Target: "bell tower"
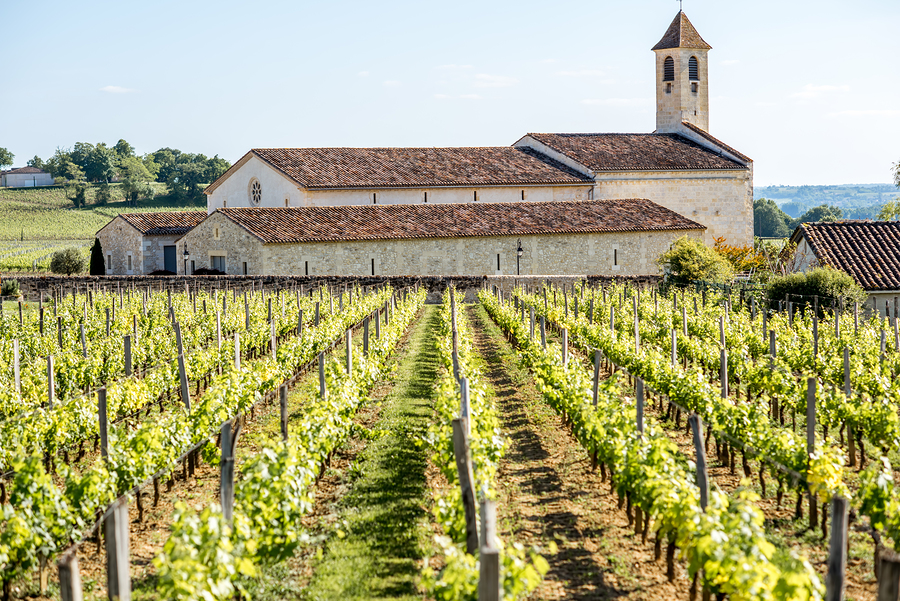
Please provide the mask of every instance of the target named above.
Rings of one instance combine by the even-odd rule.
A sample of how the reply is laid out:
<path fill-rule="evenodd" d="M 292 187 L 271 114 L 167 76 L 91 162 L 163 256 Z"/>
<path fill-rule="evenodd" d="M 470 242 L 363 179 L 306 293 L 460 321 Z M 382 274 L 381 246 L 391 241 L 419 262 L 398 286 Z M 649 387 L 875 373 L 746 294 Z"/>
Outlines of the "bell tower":
<path fill-rule="evenodd" d="M 656 55 L 656 80 L 657 100 L 656 133 L 678 132 L 683 120 L 709 132 L 708 53 L 711 48 L 700 36 L 683 11 L 679 11 L 661 40 L 652 49 Z"/>

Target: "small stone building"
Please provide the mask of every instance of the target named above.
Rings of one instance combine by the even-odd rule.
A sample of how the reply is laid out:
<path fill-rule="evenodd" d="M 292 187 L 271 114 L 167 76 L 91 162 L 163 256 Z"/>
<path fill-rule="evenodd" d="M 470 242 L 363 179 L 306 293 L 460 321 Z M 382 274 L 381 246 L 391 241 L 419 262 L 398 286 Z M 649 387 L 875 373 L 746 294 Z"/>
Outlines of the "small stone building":
<path fill-rule="evenodd" d="M 793 263 L 796 270 L 804 272 L 816 267 L 827 266 L 844 271 L 852 276 L 860 286 L 868 292 L 870 300 L 876 300 L 879 310 L 883 310 L 885 302 L 893 303 L 900 294 L 900 221 L 838 221 L 801 224 L 791 236 L 790 243 L 795 246 Z"/>
<path fill-rule="evenodd" d="M 49 186 L 54 184 L 54 180 L 51 174 L 35 167 L 28 166 L 21 168 L 13 169 L 0 172 L 0 187 L 34 187 Z"/>
<path fill-rule="evenodd" d="M 156 271 L 183 272 L 185 267 L 178 265 L 182 260 L 176 250 L 176 241 L 198 224 L 207 216 L 205 211 L 184 211 L 180 212 L 157 212 L 120 214 L 97 232 L 96 237 L 100 240 L 106 263 L 106 274 L 111 275 L 145 275 Z"/>
<path fill-rule="evenodd" d="M 230 275 L 517 275 L 561 275 L 568 274 L 643 275 L 660 273 L 656 260 L 681 235 L 703 237 L 704 226 L 644 198 L 619 200 L 522 202 L 518 203 L 353 205 L 328 207 L 226 208 L 215 211 L 177 242 L 177 256 L 189 250 L 189 265 L 219 269 Z"/>

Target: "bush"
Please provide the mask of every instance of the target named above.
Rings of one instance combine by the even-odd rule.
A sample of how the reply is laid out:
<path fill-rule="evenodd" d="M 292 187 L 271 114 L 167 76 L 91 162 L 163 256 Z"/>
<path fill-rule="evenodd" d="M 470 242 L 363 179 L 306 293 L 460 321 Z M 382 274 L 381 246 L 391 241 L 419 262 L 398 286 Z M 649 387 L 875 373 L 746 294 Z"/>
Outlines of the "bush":
<path fill-rule="evenodd" d="M 0 297 L 17 297 L 21 296 L 21 293 L 18 281 L 13 279 L 7 279 L 0 284 Z"/>
<path fill-rule="evenodd" d="M 851 276 L 845 272 L 829 267 L 820 267 L 804 273 L 793 273 L 773 279 L 768 286 L 769 297 L 773 300 L 784 300 L 788 294 L 805 297 L 801 300 L 812 301 L 812 296 L 820 296 L 820 306 L 831 305 L 830 299 L 840 299 L 846 304 L 857 302 L 863 302 L 868 295 L 863 288 L 859 286 Z M 791 299 L 797 301 L 802 299 Z"/>
<path fill-rule="evenodd" d="M 90 267 L 89 269 L 90 275 L 106 275 L 106 265 L 100 240 L 96 238 L 91 250 L 90 261 Z"/>
<path fill-rule="evenodd" d="M 110 186 L 105 182 L 98 185 L 95 194 L 95 205 L 105 205 L 109 203 L 111 199 Z"/>
<path fill-rule="evenodd" d="M 734 272 L 728 260 L 704 243 L 701 239 L 684 236 L 674 242 L 669 250 L 658 258 L 658 263 L 676 276 L 677 279 L 685 282 L 700 281 L 722 283 L 732 280 Z"/>
<path fill-rule="evenodd" d="M 85 267 L 85 260 L 80 251 L 74 247 L 54 252 L 51 258 L 50 268 L 53 273 L 59 274 L 70 275 L 82 272 Z"/>

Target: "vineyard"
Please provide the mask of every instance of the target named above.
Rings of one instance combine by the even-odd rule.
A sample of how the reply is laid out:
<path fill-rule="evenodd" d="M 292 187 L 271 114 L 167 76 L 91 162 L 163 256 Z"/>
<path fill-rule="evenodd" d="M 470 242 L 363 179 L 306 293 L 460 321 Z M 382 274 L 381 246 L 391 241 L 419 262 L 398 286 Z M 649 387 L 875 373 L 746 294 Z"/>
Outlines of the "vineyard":
<path fill-rule="evenodd" d="M 542 599 L 623 597 L 629 599 L 897 599 L 900 576 L 900 495 L 895 485 L 900 457 L 900 336 L 897 317 L 861 309 L 766 301 L 757 296 L 618 284 L 552 283 L 530 279 L 514 287 L 427 292 L 418 282 L 404 288 L 360 285 L 220 288 L 93 288 L 80 293 L 56 289 L 38 300 L 0 306 L 0 578 L 3 601 L 24 598 L 77 599 Z"/>

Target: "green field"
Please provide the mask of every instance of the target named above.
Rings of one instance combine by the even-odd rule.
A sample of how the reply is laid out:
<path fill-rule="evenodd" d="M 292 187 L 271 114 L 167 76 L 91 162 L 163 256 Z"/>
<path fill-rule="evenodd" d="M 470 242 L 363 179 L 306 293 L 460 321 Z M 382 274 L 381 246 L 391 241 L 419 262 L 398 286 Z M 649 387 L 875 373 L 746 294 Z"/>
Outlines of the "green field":
<path fill-rule="evenodd" d="M 138 201 L 137 205 L 126 204 L 119 184 L 110 184 L 112 202 L 105 205 L 94 205 L 96 188 L 89 187 L 86 195 L 88 205 L 84 208 L 75 208 L 72 201 L 66 197 L 66 190 L 62 187 L 0 189 L 0 271 L 31 271 L 36 267 L 38 271 L 48 271 L 51 253 L 69 247 L 82 248 L 86 255 L 96 232 L 120 213 L 183 210 L 196 210 L 200 204 L 174 200 L 166 194 L 166 185 L 153 183 L 155 197 Z"/>

